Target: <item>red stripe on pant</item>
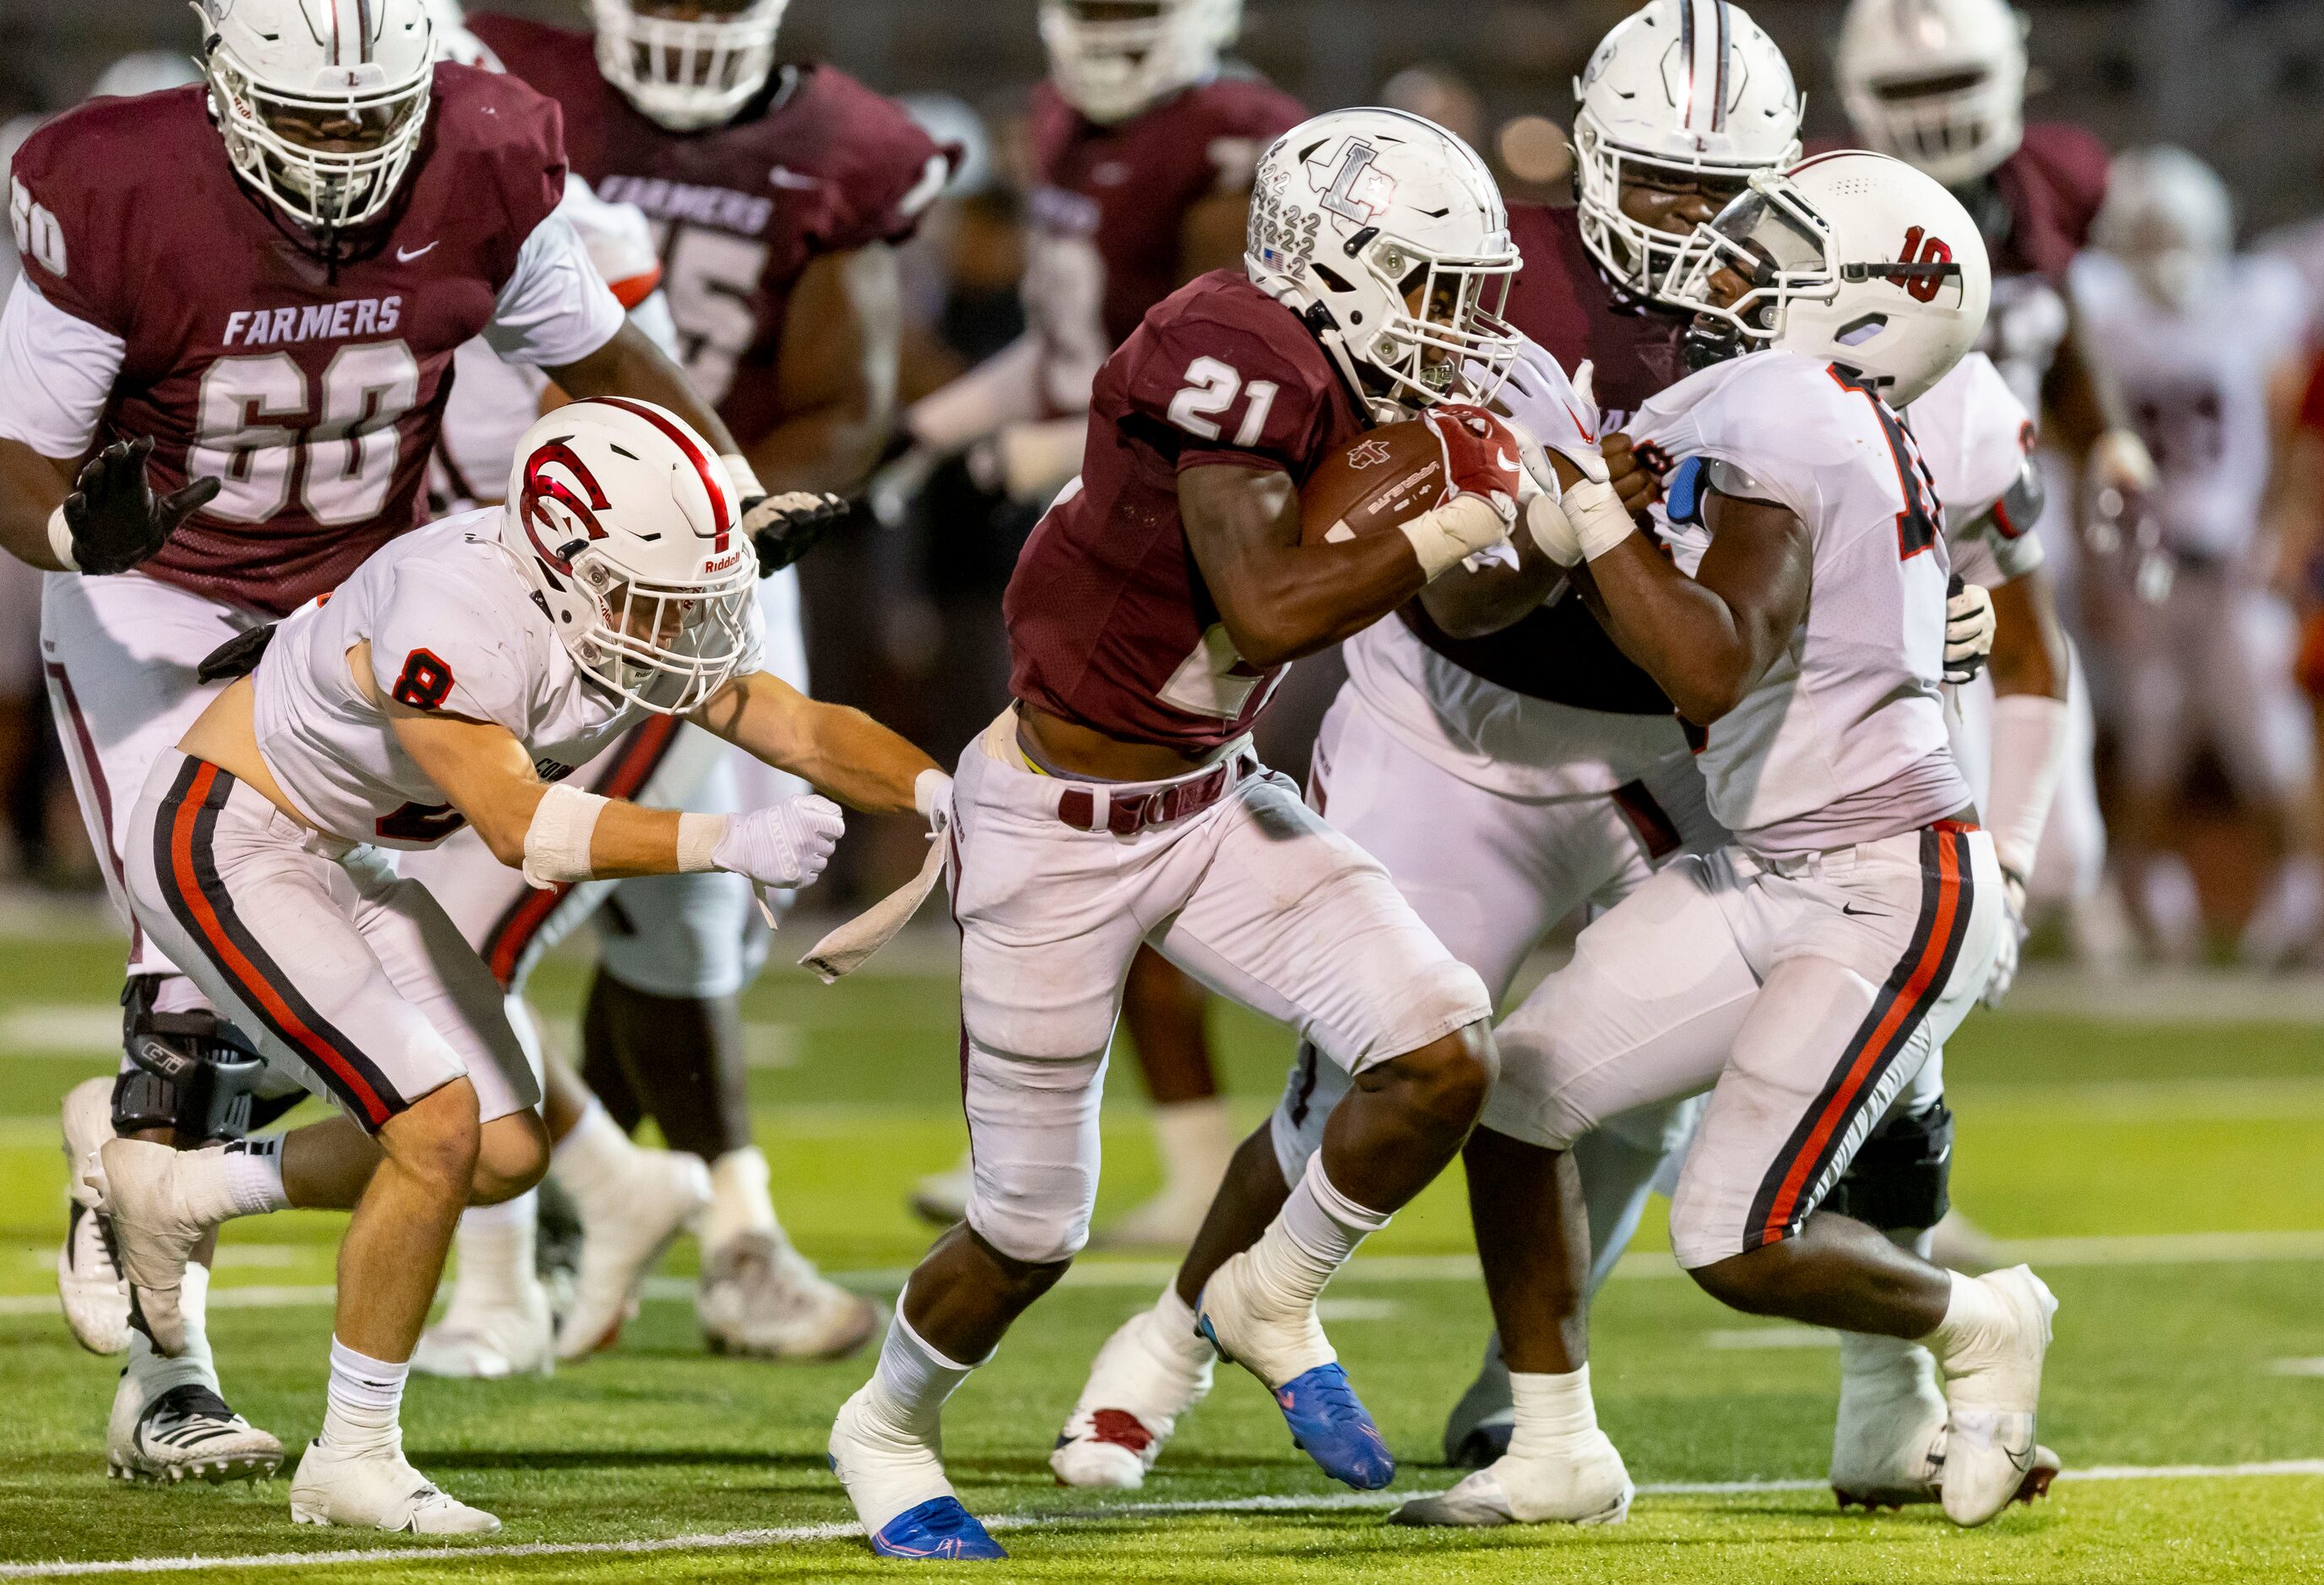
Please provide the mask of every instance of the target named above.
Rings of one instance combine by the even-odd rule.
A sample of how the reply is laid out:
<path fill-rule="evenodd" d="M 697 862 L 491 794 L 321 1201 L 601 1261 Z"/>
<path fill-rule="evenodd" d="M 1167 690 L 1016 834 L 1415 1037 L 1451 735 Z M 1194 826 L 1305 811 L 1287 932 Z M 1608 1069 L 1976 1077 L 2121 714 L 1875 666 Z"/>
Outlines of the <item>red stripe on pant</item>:
<path fill-rule="evenodd" d="M 1800 1198 L 1805 1192 L 1826 1146 L 1853 1112 L 1866 1084 L 1920 1023 L 1919 1013 L 1942 989 L 1942 972 L 1961 906 L 1963 843 L 1955 831 L 1943 831 L 1936 846 L 1938 878 L 1934 905 L 1925 940 L 1906 980 L 1882 1016 L 1869 1030 L 1861 1031 L 1840 1083 L 1833 1089 L 1803 1144 L 1795 1153 L 1755 1239 L 1759 1245 L 1784 1238 Z"/>
<path fill-rule="evenodd" d="M 170 846 L 175 886 L 213 959 L 284 1037 L 337 1077 L 363 1109 L 372 1129 L 383 1127 L 393 1114 L 356 1065 L 308 1025 L 230 938 L 211 901 L 198 883 L 195 865 L 194 837 L 196 825 L 220 771 L 216 765 L 201 761 L 173 815 Z"/>

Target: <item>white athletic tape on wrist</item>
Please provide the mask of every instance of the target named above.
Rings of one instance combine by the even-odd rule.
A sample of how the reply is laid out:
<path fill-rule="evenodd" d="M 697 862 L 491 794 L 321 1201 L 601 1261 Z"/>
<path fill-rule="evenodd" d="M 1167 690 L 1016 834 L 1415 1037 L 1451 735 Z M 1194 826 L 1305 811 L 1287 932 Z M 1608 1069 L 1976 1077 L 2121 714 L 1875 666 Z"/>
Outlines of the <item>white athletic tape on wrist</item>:
<path fill-rule="evenodd" d="M 1406 521 L 1399 527 L 1411 544 L 1426 579 L 1431 581 L 1477 552 L 1507 539 L 1508 523 L 1486 496 L 1466 491 L 1432 511 Z"/>
<path fill-rule="evenodd" d="M 60 504 L 51 513 L 46 524 L 51 553 L 64 571 L 78 571 L 78 565 L 74 553 L 71 530 L 63 506 Z"/>
<path fill-rule="evenodd" d="M 717 844 L 726 833 L 729 816 L 722 814 L 680 813 L 677 841 L 678 871 L 683 873 L 709 871 L 717 868 L 713 853 Z"/>
<path fill-rule="evenodd" d="M 719 457 L 738 501 L 749 501 L 768 493 L 759 480 L 747 458 L 739 454 L 725 454 Z"/>
<path fill-rule="evenodd" d="M 547 789 L 526 832 L 523 876 L 530 885 L 544 889 L 593 878 L 591 849 L 595 827 L 609 799 L 557 782 Z"/>
<path fill-rule="evenodd" d="M 1612 484 L 1587 478 L 1564 492 L 1562 505 L 1585 559 L 1594 561 L 1638 531 L 1635 523 Z"/>
<path fill-rule="evenodd" d="M 2052 805 L 2065 768 L 2070 749 L 2070 713 L 2066 702 L 2041 695 L 2006 695 L 1997 698 L 1992 714 L 1990 783 L 1983 823 L 1992 834 L 1997 858 L 2005 870 L 2022 879 L 2030 877 Z"/>

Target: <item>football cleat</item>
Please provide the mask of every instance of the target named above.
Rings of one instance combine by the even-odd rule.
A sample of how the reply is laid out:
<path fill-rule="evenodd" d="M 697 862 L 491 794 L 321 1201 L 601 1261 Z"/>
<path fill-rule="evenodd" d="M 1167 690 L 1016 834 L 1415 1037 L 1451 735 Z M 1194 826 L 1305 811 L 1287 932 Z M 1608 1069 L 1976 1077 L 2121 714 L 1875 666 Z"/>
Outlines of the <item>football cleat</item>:
<path fill-rule="evenodd" d="M 1389 1522 L 1403 1525 L 1488 1527 L 1517 1523 L 1563 1523 L 1583 1526 L 1624 1522 L 1636 1491 L 1618 1451 L 1601 1432 L 1594 1432 L 1579 1453 L 1562 1459 L 1504 1457 L 1489 1468 L 1472 1472 L 1450 1490 L 1408 1500 L 1392 1514 Z"/>
<path fill-rule="evenodd" d="M 1443 1458 L 1449 1468 L 1483 1470 L 1507 1453 L 1515 1428 L 1515 1405 L 1508 1370 L 1497 1332 L 1489 1337 L 1480 1371 L 1449 1414 L 1443 1437 Z"/>
<path fill-rule="evenodd" d="M 1360 1490 L 1376 1489 L 1394 1479 L 1395 1463 L 1374 1421 L 1349 1383 L 1310 1303 L 1288 1305 L 1265 1292 L 1250 1250 L 1231 1257 L 1209 1279 L 1196 1305 L 1197 1329 L 1225 1360 L 1240 1363 L 1269 1387 L 1297 1445 L 1328 1474 Z"/>
<path fill-rule="evenodd" d="M 2029 1267 L 2020 1265 L 1975 1279 L 1995 1292 L 2006 1309 L 2006 1322 L 1961 1341 L 1942 1361 L 1949 1413 L 1941 1470 L 1941 1500 L 1948 1518 L 1965 1527 L 1987 1522 L 2032 1487 L 2036 1496 L 2049 1485 L 2037 1472 L 2038 1447 L 2034 1437 L 2043 1366 L 2058 1302 Z"/>
<path fill-rule="evenodd" d="M 410 1465 L 397 1444 L 365 1450 L 337 1450 L 318 1441 L 309 1445 L 299 1464 L 290 1493 L 294 1523 L 371 1528 L 421 1535 L 472 1535 L 496 1533 L 502 1525 L 495 1516 L 462 1503 L 441 1491 Z"/>
<path fill-rule="evenodd" d="M 1154 1334 L 1164 1322 L 1150 1307 L 1133 1315 L 1111 1334 L 1093 1361 L 1088 1380 L 1049 1457 L 1057 1482 L 1069 1487 L 1132 1489 L 1139 1488 L 1172 1433 L 1176 1418 L 1201 1402 L 1213 1386 L 1213 1359 L 1204 1348 L 1199 1369 L 1188 1370 L 1183 1352 Z"/>
<path fill-rule="evenodd" d="M 495 1380 L 527 1375 L 551 1375 L 555 1365 L 555 1327 L 547 1288 L 527 1272 L 521 1296 L 471 1299 L 458 1285 L 443 1320 L 423 1332 L 410 1359 L 411 1369 L 421 1374 L 447 1378 Z"/>
<path fill-rule="evenodd" d="M 821 1360 L 843 1358 L 861 1349 L 881 1326 L 880 1306 L 831 1282 L 786 1241 L 766 1232 L 752 1231 L 733 1237 L 706 1255 L 696 1295 L 697 1315 L 711 1352 L 777 1359 Z"/>
<path fill-rule="evenodd" d="M 618 1220 L 601 1217 L 585 1225 L 582 1252 L 571 1304 L 557 1331 L 556 1358 L 568 1362 L 610 1347 L 635 1312 L 643 1280 L 686 1227 L 711 1201 L 708 1170 L 699 1156 L 663 1150 L 642 1149 L 633 1153 L 618 1196 L 627 1213 Z"/>
<path fill-rule="evenodd" d="M 271 1478 L 282 1460 L 282 1445 L 273 1435 L 250 1424 L 209 1387 L 195 1382 L 171 1388 L 147 1401 L 133 1370 L 124 1370 L 108 1424 L 108 1472 L 115 1479 L 177 1482 L 193 1479 L 215 1483 Z"/>
<path fill-rule="evenodd" d="M 870 1537 L 875 1553 L 892 1558 L 925 1561 L 980 1561 L 1005 1559 L 1010 1555 L 954 1497 L 941 1497 L 921 1504 L 894 1518 Z"/>
<path fill-rule="evenodd" d="M 888 1553 L 890 1544 L 913 1543 L 916 1519 L 927 1527 L 916 1533 L 927 1548 L 918 1553 L 894 1552 L 888 1555 L 934 1557 L 1000 1555 L 994 1553 L 947 1553 L 937 1549 L 950 1539 L 967 1545 L 969 1534 L 949 1525 L 953 1512 L 989 1547 L 991 1538 L 961 1509 L 943 1468 L 936 1434 L 923 1434 L 899 1425 L 883 1408 L 876 1376 L 844 1402 L 835 1419 L 826 1449 L 830 1466 L 842 1483 L 874 1549 Z"/>
<path fill-rule="evenodd" d="M 945 1172 L 925 1175 L 917 1181 L 908 1203 L 913 1213 L 935 1227 L 947 1228 L 964 1220 L 972 1183 L 971 1168 L 964 1163 Z"/>
<path fill-rule="evenodd" d="M 181 1154 L 168 1146 L 115 1138 L 102 1145 L 94 1166 L 83 1164 L 83 1183 L 97 1193 L 101 1209 L 110 1213 L 120 1267 L 130 1286 L 134 1322 L 143 1326 L 160 1352 L 174 1358 L 186 1350 L 186 1333 L 180 1305 L 183 1274 L 193 1249 L 216 1222 L 202 1221 L 188 1206 L 180 1172 Z"/>
<path fill-rule="evenodd" d="M 126 1350 L 130 1341 L 129 1304 L 121 1282 L 109 1218 L 76 1197 L 68 1206 L 68 1229 L 56 1262 L 59 1294 L 65 1318 L 77 1341 L 90 1352 L 109 1356 Z M 63 1144 L 69 1182 L 78 1184 L 84 1163 L 115 1136 L 111 1122 L 113 1079 L 101 1077 L 88 1079 L 69 1091 L 62 1103 Z"/>

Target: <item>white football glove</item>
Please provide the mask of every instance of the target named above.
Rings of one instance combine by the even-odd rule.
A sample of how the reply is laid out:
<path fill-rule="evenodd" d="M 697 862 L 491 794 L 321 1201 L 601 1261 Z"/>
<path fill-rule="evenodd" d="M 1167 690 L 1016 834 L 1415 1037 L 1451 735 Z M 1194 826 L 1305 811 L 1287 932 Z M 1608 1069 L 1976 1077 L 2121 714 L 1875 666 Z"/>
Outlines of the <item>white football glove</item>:
<path fill-rule="evenodd" d="M 844 828 L 844 816 L 837 805 L 820 796 L 809 794 L 784 799 L 768 806 L 732 816 L 711 854 L 716 867 L 745 876 L 756 886 L 795 889 L 810 885 L 821 875 Z"/>
<path fill-rule="evenodd" d="M 1948 596 L 1943 677 L 1946 682 L 1959 686 L 1970 682 L 1984 668 L 1993 647 L 1997 622 L 1990 593 L 1980 585 L 1966 584 L 1957 575 L 1953 581 L 1959 587 Z"/>
<path fill-rule="evenodd" d="M 1998 1008 L 2013 984 L 2020 964 L 2021 949 L 2029 931 L 2024 922 L 2026 894 L 2024 884 L 2014 875 L 2004 871 L 2004 895 L 2006 913 L 1995 964 L 1981 997 L 1984 1005 Z"/>

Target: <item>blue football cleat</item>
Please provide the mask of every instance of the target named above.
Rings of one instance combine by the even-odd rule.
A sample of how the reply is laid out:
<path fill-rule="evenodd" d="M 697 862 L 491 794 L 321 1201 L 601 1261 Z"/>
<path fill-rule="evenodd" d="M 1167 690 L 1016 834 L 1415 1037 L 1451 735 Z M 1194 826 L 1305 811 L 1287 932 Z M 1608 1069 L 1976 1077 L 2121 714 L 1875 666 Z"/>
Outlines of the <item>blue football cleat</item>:
<path fill-rule="evenodd" d="M 1370 1414 L 1358 1397 L 1342 1368 L 1335 1363 L 1307 1370 L 1274 1392 L 1296 1446 L 1303 1448 L 1324 1472 L 1358 1490 L 1379 1489 L 1392 1482 L 1397 1466 Z"/>
<path fill-rule="evenodd" d="M 895 1517 L 870 1538 L 874 1551 L 881 1556 L 919 1561 L 975 1561 L 1006 1559 L 1009 1554 L 954 1497 L 940 1497 L 920 1504 Z"/>

